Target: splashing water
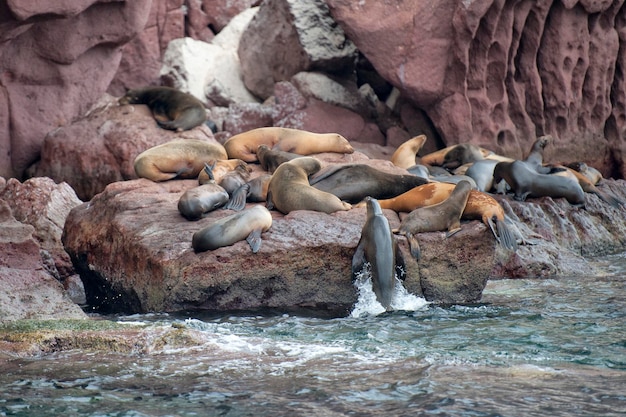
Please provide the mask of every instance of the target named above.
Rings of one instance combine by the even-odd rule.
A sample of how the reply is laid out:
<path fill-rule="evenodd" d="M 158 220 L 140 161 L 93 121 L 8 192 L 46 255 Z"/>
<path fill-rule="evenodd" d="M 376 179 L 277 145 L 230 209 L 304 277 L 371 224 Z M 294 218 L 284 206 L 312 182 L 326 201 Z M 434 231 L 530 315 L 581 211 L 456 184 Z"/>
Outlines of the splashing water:
<path fill-rule="evenodd" d="M 373 289 L 372 282 L 371 269 L 369 263 L 366 263 L 364 267 L 356 276 L 354 284 L 358 292 L 358 299 L 350 315 L 355 318 L 369 316 L 375 316 L 387 311 L 377 299 Z M 394 292 L 391 303 L 392 310 L 415 311 L 424 307 L 429 304 L 424 298 L 415 296 L 407 291 L 400 280 L 395 276 L 395 283 Z"/>

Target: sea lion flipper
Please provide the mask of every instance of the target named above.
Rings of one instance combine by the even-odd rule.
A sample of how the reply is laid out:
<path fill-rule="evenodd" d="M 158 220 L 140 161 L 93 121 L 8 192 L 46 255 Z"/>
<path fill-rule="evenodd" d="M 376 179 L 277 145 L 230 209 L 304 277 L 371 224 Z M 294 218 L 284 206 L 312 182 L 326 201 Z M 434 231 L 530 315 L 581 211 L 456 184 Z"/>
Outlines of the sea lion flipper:
<path fill-rule="evenodd" d="M 317 172 L 309 181 L 310 185 L 313 185 L 331 176 L 340 171 L 349 167 L 348 165 L 331 165 Z"/>
<path fill-rule="evenodd" d="M 494 219 L 495 218 L 495 223 L 499 221 L 497 219 L 494 215 L 494 218 L 489 217 L 487 220 L 488 225 L 498 244 L 503 244 L 498 234 L 496 224 L 494 224 Z"/>
<path fill-rule="evenodd" d="M 457 233 L 458 233 L 461 229 L 460 225 L 459 227 L 455 227 L 450 229 L 446 232 L 446 238 L 449 238 Z"/>
<path fill-rule="evenodd" d="M 518 247 L 517 241 L 512 231 L 505 222 L 497 219 L 495 221 L 495 225 L 500 236 L 499 243 L 505 248 L 512 251 L 517 251 Z M 492 223 L 491 218 L 489 223 Z"/>
<path fill-rule="evenodd" d="M 365 255 L 365 244 L 362 239 L 360 239 L 354 254 L 352 258 L 352 280 L 356 280 L 356 275 L 363 269 L 364 265 L 367 261 Z"/>
<path fill-rule="evenodd" d="M 271 190 L 270 192 L 269 188 L 266 195 L 266 205 L 265 205 L 268 210 L 272 210 L 274 208 L 274 204 L 272 200 Z"/>
<path fill-rule="evenodd" d="M 411 254 L 415 259 L 419 261 L 421 255 L 421 251 L 419 243 L 415 236 L 411 233 L 406 233 L 405 236 L 406 237 L 409 244 Z"/>
<path fill-rule="evenodd" d="M 261 235 L 262 231 L 261 227 L 256 229 L 252 230 L 246 239 L 251 248 L 253 253 L 257 253 L 261 246 Z"/>
<path fill-rule="evenodd" d="M 229 209 L 237 211 L 240 211 L 244 209 L 246 204 L 246 200 L 250 186 L 246 183 L 237 188 L 233 193 L 230 198 L 228 202 L 224 207 L 225 209 Z"/>

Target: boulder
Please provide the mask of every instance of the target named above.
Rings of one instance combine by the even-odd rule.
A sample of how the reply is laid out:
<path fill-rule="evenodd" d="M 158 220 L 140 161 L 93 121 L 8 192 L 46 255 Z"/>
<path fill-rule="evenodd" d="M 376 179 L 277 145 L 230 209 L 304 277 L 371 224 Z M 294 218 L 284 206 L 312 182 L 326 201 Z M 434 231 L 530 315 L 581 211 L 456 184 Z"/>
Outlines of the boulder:
<path fill-rule="evenodd" d="M 80 199 L 84 201 L 90 200 L 94 195 L 102 191 L 106 185 L 113 182 L 136 178 L 133 164 L 136 156 L 148 148 L 176 139 L 195 139 L 216 142 L 211 131 L 205 124 L 187 131 L 176 132 L 160 128 L 155 121 L 148 107 L 144 105 L 118 105 L 115 97 L 105 95 L 86 115 L 72 124 L 55 130 L 46 135 L 41 153 L 41 159 L 32 169 L 33 175 L 50 177 L 59 182 L 66 182 L 73 188 Z"/>
<path fill-rule="evenodd" d="M 80 307 L 71 300 L 59 281 L 48 272 L 41 255 L 41 249 L 37 241 L 34 237 L 35 230 L 33 226 L 18 221 L 13 217 L 10 206 L 0 198 L 0 255 L 0 280 L 3 290 L 0 294 L 0 317 L 4 320 L 65 318 L 86 319 L 87 317 Z"/>
<path fill-rule="evenodd" d="M 349 73 L 353 71 L 357 53 L 353 43 L 345 36 L 343 31 L 330 16 L 326 3 L 321 0 L 302 2 L 294 0 L 269 0 L 263 2 L 241 37 L 238 52 L 241 63 L 244 83 L 251 92 L 264 100 L 273 94 L 275 82 L 286 81 L 299 72 L 314 70 L 332 73 Z"/>

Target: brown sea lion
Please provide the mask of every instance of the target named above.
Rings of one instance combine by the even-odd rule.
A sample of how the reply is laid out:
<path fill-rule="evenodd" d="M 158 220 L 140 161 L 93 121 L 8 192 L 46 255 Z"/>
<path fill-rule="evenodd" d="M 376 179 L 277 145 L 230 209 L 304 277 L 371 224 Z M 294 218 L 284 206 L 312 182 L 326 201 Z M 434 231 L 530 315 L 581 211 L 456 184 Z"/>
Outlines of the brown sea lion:
<path fill-rule="evenodd" d="M 523 161 L 518 160 L 511 162 L 499 162 L 494 169 L 494 183 L 500 182 L 503 178 L 514 193 L 514 198 L 519 201 L 524 201 L 528 197 L 537 197 L 548 196 L 554 198 L 565 197 L 570 204 L 584 206 L 584 191 L 576 180 L 569 177 L 551 174 L 542 174 L 538 173 Z"/>
<path fill-rule="evenodd" d="M 137 176 L 158 182 L 178 178 L 185 179 L 196 178 L 203 169 L 205 161 L 227 159 L 226 150 L 218 143 L 214 143 L 193 139 L 178 139 L 148 149 L 141 153 L 135 158 L 134 167 Z"/>
<path fill-rule="evenodd" d="M 257 158 L 262 168 L 269 173 L 273 173 L 279 165 L 283 163 L 302 156 L 302 155 L 294 153 L 282 151 L 277 149 L 271 149 L 266 145 L 263 144 L 258 147 L 256 153 Z"/>
<path fill-rule="evenodd" d="M 269 230 L 272 224 L 272 217 L 269 211 L 264 207 L 260 205 L 256 205 L 250 208 L 236 213 L 220 219 L 214 222 L 210 225 L 193 234 L 192 241 L 192 247 L 196 253 L 204 251 L 217 249 L 221 247 L 233 245 L 237 242 L 245 239 L 251 247 L 253 253 L 257 253 L 261 245 L 261 233 Z"/>
<path fill-rule="evenodd" d="M 267 204 L 268 208 L 275 208 L 285 214 L 295 210 L 310 210 L 331 213 L 337 211 L 350 209 L 351 205 L 342 201 L 334 195 L 314 188 L 309 183 L 308 176 L 320 170 L 321 165 L 318 160 L 312 157 L 301 157 L 281 164 L 273 174 L 268 187 Z"/>
<path fill-rule="evenodd" d="M 325 168 L 310 178 L 310 184 L 317 189 L 330 193 L 345 201 L 352 203 L 360 202 L 367 196 L 378 199 L 393 197 L 419 185 L 425 184 L 429 180 L 410 174 L 393 174 L 377 169 L 366 164 L 337 164 Z"/>
<path fill-rule="evenodd" d="M 416 164 L 416 155 L 422 147 L 427 139 L 426 135 L 419 135 L 408 140 L 401 144 L 392 155 L 391 159 L 390 159 L 393 164 L 401 168 L 408 169 Z"/>
<path fill-rule="evenodd" d="M 367 211 L 366 221 L 362 229 L 359 241 L 352 259 L 352 276 L 354 280 L 359 272 L 363 270 L 366 263 L 370 265 L 372 288 L 378 300 L 388 312 L 391 308 L 391 303 L 395 288 L 396 276 L 403 281 L 405 277 L 405 264 L 401 252 L 397 247 L 396 239 L 392 233 L 387 219 L 384 215 L 376 199 L 368 197 L 365 200 Z"/>
<path fill-rule="evenodd" d="M 589 179 L 593 185 L 597 185 L 603 178 L 603 176 L 600 171 L 595 168 L 590 166 L 584 162 L 580 161 L 575 161 L 577 162 L 572 162 L 564 165 L 580 173 Z"/>
<path fill-rule="evenodd" d="M 183 193 L 178 202 L 178 209 L 182 216 L 189 220 L 197 220 L 207 213 L 226 204 L 229 200 L 229 194 L 220 186 L 214 183 L 208 183 L 187 190 Z"/>
<path fill-rule="evenodd" d="M 514 232 L 508 226 L 503 208 L 493 197 L 477 190 L 471 190 L 460 219 L 471 220 L 480 220 L 489 227 L 497 241 L 505 248 L 514 251 L 518 248 Z M 429 183 L 410 190 L 396 197 L 379 201 L 380 208 L 409 213 L 418 208 L 430 206 L 441 202 L 448 198 L 456 186 L 450 183 Z M 360 207 L 364 204 L 360 203 L 354 207 Z"/>
<path fill-rule="evenodd" d="M 226 159 L 222 160 L 211 160 L 206 162 L 212 175 L 210 178 L 207 170 L 203 169 L 198 176 L 198 181 L 200 185 L 213 181 L 220 184 L 223 178 L 230 172 L 234 171 L 239 173 L 239 175 L 246 175 L 243 173 L 248 173 L 252 170 L 244 161 L 237 159 Z"/>
<path fill-rule="evenodd" d="M 166 87 L 146 87 L 137 89 L 130 90 L 117 101 L 121 104 L 143 104 L 149 107 L 155 119 L 160 126 L 165 129 L 177 131 L 189 130 L 204 123 L 207 119 L 205 107 L 203 103 L 191 94 L 185 93 L 174 88 Z"/>
<path fill-rule="evenodd" d="M 412 210 L 402 221 L 399 228 L 393 232 L 405 236 L 409 243 L 411 253 L 418 261 L 421 253 L 419 243 L 416 238 L 417 233 L 441 231 L 447 230 L 446 237 L 449 237 L 461 230 L 460 220 L 470 194 L 471 186 L 468 181 L 460 181 L 454 188 L 447 199 L 441 202 L 433 205 L 419 208 Z"/>

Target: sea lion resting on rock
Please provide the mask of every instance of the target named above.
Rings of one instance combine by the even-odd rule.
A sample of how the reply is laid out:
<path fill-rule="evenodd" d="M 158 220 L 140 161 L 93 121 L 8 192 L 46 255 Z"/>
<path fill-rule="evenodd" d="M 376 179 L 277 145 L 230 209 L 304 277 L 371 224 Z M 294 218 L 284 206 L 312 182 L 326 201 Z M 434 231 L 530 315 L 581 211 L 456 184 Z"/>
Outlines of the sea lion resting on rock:
<path fill-rule="evenodd" d="M 296 129 L 277 127 L 266 127 L 254 129 L 232 136 L 223 144 L 230 158 L 237 158 L 247 162 L 253 162 L 258 160 L 256 153 L 258 147 L 263 144 L 282 151 L 304 155 L 326 152 L 353 153 L 354 149 L 344 137 L 336 133 L 328 133 L 322 134 Z"/>
<path fill-rule="evenodd" d="M 134 162 L 134 168 L 138 177 L 150 179 L 156 182 L 178 178 L 185 179 L 196 178 L 203 169 L 206 161 L 213 160 L 227 159 L 227 154 L 222 145 L 195 139 L 177 139 L 148 149 L 138 155 Z"/>
<path fill-rule="evenodd" d="M 208 172 L 205 168 L 198 174 L 198 181 L 200 185 L 213 181 L 220 184 L 223 178 L 229 173 L 234 171 L 243 176 L 250 173 L 251 169 L 244 161 L 237 159 L 226 159 L 222 160 L 211 160 L 207 162 L 209 170 Z M 209 177 L 209 172 L 210 170 L 211 174 Z"/>
<path fill-rule="evenodd" d="M 401 168 L 408 169 L 416 164 L 416 156 L 419 151 L 427 139 L 426 135 L 420 135 L 408 140 L 401 144 L 392 155 L 391 159 L 390 159 L 393 164 Z"/>
<path fill-rule="evenodd" d="M 397 247 L 397 243 L 391 231 L 388 220 L 384 215 L 380 206 L 375 199 L 368 197 L 365 200 L 367 211 L 366 221 L 362 229 L 361 236 L 352 259 L 352 276 L 354 280 L 357 274 L 362 270 L 366 263 L 370 264 L 371 277 L 373 290 L 378 300 L 385 309 L 389 312 L 397 277 L 403 281 L 405 277 L 405 264 L 401 252 Z"/>
<path fill-rule="evenodd" d="M 489 227 L 497 241 L 505 248 L 513 251 L 517 250 L 517 243 L 515 235 L 507 223 L 503 208 L 495 199 L 486 193 L 471 189 L 461 218 L 469 220 L 480 220 Z M 430 183 L 412 189 L 394 198 L 379 201 L 380 208 L 391 209 L 397 212 L 410 212 L 418 208 L 430 206 L 437 204 L 447 199 L 455 188 L 455 184 L 445 183 Z M 361 207 L 363 203 L 359 203 L 355 207 Z"/>
<path fill-rule="evenodd" d="M 356 203 L 361 201 L 367 196 L 378 199 L 390 198 L 422 184 L 428 183 L 428 179 L 409 174 L 396 174 L 388 173 L 365 164 L 347 164 L 343 165 L 333 165 L 325 168 L 311 178 L 310 183 L 315 188 L 332 194 L 350 203 Z"/>
<path fill-rule="evenodd" d="M 228 216 L 220 219 L 216 221 L 207 227 L 193 234 L 192 241 L 192 246 L 195 252 L 199 252 L 218 249 L 218 248 L 232 245 L 237 242 L 245 239 L 251 247 L 253 253 L 257 253 L 261 245 L 261 233 L 266 231 L 272 226 L 272 217 L 270 212 L 264 207 L 259 204 L 253 207 Z"/>
<path fill-rule="evenodd" d="M 206 111 L 203 103 L 191 94 L 185 93 L 174 88 L 166 87 L 146 87 L 137 89 L 130 90 L 122 97 L 118 101 L 121 105 L 128 104 L 143 104 L 149 107 L 156 121 L 161 127 L 169 130 L 180 131 L 191 129 L 202 124 L 207 120 Z"/>
<path fill-rule="evenodd" d="M 494 169 L 494 183 L 497 183 L 504 179 L 514 193 L 514 198 L 519 201 L 524 201 L 528 197 L 537 197 L 548 196 L 554 198 L 565 197 L 570 204 L 584 206 L 584 191 L 576 180 L 569 177 L 552 174 L 541 174 L 532 169 L 529 165 L 522 161 L 518 160 L 512 162 L 499 162 Z"/>
<path fill-rule="evenodd" d="M 270 147 L 264 144 L 258 146 L 256 153 L 257 158 L 262 168 L 269 173 L 273 173 L 281 164 L 302 156 L 302 155 L 294 153 L 282 151 L 277 149 L 270 149 Z"/>
<path fill-rule="evenodd" d="M 429 206 L 418 208 L 410 212 L 402 221 L 399 228 L 393 232 L 405 236 L 409 243 L 411 253 L 417 261 L 420 258 L 421 250 L 415 235 L 419 233 L 439 231 L 447 230 L 446 238 L 451 236 L 460 231 L 461 227 L 460 220 L 468 199 L 471 188 L 469 181 L 460 181 L 454 188 L 449 197 L 440 203 Z"/>
<path fill-rule="evenodd" d="M 209 183 L 186 190 L 178 201 L 178 210 L 187 220 L 197 220 L 207 213 L 226 204 L 229 200 L 229 194 L 220 186 L 214 183 Z"/>
<path fill-rule="evenodd" d="M 314 188 L 309 183 L 308 176 L 320 170 L 321 166 L 320 162 L 312 157 L 301 157 L 281 164 L 272 176 L 268 187 L 267 208 L 275 208 L 284 214 L 297 210 L 310 210 L 331 213 L 337 211 L 351 209 L 351 205 L 342 201 L 334 195 Z"/>

